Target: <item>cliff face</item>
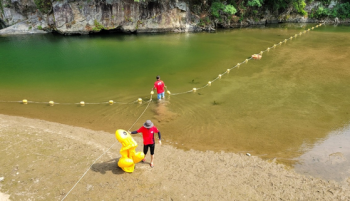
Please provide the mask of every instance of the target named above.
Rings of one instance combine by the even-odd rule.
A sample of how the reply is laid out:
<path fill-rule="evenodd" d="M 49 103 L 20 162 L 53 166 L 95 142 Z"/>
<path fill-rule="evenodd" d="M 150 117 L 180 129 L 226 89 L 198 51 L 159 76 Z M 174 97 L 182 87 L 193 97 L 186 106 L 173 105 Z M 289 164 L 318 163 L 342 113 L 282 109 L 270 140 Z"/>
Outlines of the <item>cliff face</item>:
<path fill-rule="evenodd" d="M 133 0 L 101 0 L 75 1 L 69 0 L 61 1 L 35 0 L 0 0 L 2 3 L 2 11 L 0 11 L 0 17 L 4 23 L 8 26 L 21 22 L 25 22 L 30 30 L 42 29 L 48 31 L 54 30 L 63 34 L 87 34 L 91 32 L 98 32 L 102 30 L 109 30 L 114 29 L 126 32 L 151 32 L 174 31 L 186 32 L 187 31 L 196 31 L 199 17 L 192 15 L 188 8 L 188 4 L 184 2 L 176 0 L 141 0 L 137 2 Z"/>
<path fill-rule="evenodd" d="M 78 0 L 0 0 L 0 29 L 6 27 L 13 25 L 12 27 L 0 30 L 0 34 L 37 33 L 44 33 L 54 31 L 64 34 L 87 34 L 104 30 L 115 30 L 123 32 L 189 32 L 207 30 L 212 30 L 216 27 L 228 28 L 261 24 L 285 22 L 319 22 L 319 20 L 310 19 L 293 12 L 293 8 L 287 9 L 282 13 L 272 15 L 267 9 L 261 8 L 259 12 L 259 17 L 249 18 L 242 20 L 235 16 L 221 15 L 220 20 L 210 18 L 209 7 L 206 0 L 85 0 L 87 1 Z M 312 5 L 318 3 L 315 1 L 308 5 L 312 10 Z"/>

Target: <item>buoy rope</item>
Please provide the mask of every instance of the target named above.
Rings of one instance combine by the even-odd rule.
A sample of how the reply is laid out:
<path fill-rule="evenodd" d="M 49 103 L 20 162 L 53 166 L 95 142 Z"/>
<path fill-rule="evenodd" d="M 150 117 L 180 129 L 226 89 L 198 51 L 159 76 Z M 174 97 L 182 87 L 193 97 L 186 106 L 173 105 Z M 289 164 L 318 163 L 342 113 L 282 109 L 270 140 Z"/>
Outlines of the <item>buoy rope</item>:
<path fill-rule="evenodd" d="M 0 101 L 0 102 L 5 103 L 23 103 L 27 104 L 28 103 L 45 104 L 54 105 L 54 104 L 69 105 L 74 104 L 79 105 L 87 105 L 108 104 L 133 104 L 138 102 L 143 104 L 139 99 L 134 101 L 125 103 L 126 102 L 116 102 L 112 100 L 108 102 L 92 103 L 86 103 L 82 101 L 83 102 L 77 103 L 57 103 L 52 101 L 48 102 L 43 102 L 27 101 L 26 99 L 22 101 Z M 242 64 L 246 64 L 249 60 L 253 59 L 253 56 L 252 56 L 240 63 L 238 63 L 234 66 L 228 69 L 224 72 L 220 74 L 214 79 L 210 81 L 205 85 L 199 88 L 194 88 L 191 90 L 183 92 L 175 93 L 171 93 L 172 97 L 173 96 L 176 95 L 180 95 L 193 92 L 200 90 L 209 86 L 214 82 L 221 78 L 222 76 L 226 74 L 231 70 L 235 68 L 239 68 Z M 322 23 L 320 24 L 300 32 L 298 33 L 300 34 L 295 34 L 294 37 L 292 36 L 280 42 L 273 45 L 273 46 L 269 47 L 265 50 L 260 52 L 260 53 L 253 55 L 258 55 L 262 56 L 263 53 L 268 52 L 272 49 L 276 48 L 279 45 L 281 45 L 286 42 L 295 38 L 299 35 L 300 37 L 304 32 L 304 34 L 319 27 L 320 26 L 324 25 L 326 23 Z"/>
<path fill-rule="evenodd" d="M 109 148 L 96 159 L 93 162 L 80 178 L 75 184 L 69 191 L 61 200 L 62 201 L 67 197 L 70 193 L 77 185 L 87 173 L 96 162 L 105 154 L 119 141 L 115 141 Z M 147 101 L 148 103 L 146 107 L 141 114 L 132 125 L 128 130 L 128 131 L 131 130 L 131 129 L 138 121 L 143 115 L 148 108 L 150 104 L 152 101 L 152 94 L 149 101 Z"/>
<path fill-rule="evenodd" d="M 242 62 L 237 64 L 234 66 L 228 69 L 224 72 L 223 73 L 218 75 L 214 80 L 209 81 L 210 84 L 207 84 L 199 88 L 194 89 L 189 91 L 177 93 L 173 93 L 170 95 L 178 95 L 182 94 L 189 93 L 200 90 L 209 86 L 214 82 L 219 79 L 224 75 L 228 73 L 228 71 L 234 69 L 234 68 L 238 68 L 243 64 L 248 63 L 249 60 L 253 59 L 252 55 L 251 57 L 250 57 Z M 310 31 L 310 29 L 305 30 L 298 33 L 300 34 L 295 34 L 293 38 L 293 36 L 278 43 L 273 45 L 274 46 L 269 47 L 263 51 L 262 51 L 258 54 L 256 54 L 261 56 L 261 55 L 266 52 L 270 52 L 268 51 L 275 48 L 279 45 L 281 45 L 292 39 L 297 37 L 297 36 L 307 32 L 308 31 Z M 311 28 L 312 31 L 313 29 L 323 25 L 325 23 L 317 25 L 316 26 Z"/>

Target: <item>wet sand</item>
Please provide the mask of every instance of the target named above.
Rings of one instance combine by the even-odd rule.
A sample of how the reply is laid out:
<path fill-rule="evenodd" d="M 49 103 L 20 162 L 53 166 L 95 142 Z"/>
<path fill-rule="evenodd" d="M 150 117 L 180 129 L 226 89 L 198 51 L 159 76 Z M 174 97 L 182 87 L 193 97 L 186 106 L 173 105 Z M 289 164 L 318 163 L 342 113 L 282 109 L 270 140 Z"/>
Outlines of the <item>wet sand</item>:
<path fill-rule="evenodd" d="M 327 181 L 295 173 L 295 171 L 273 161 L 265 161 L 255 156 L 249 156 L 242 154 L 219 152 L 183 151 L 166 144 L 156 145 L 154 169 L 149 167 L 149 154 L 146 163 L 138 163 L 133 173 L 125 173 L 116 165 L 120 156 L 119 152 L 121 145 L 116 140 L 113 133 L 97 131 L 40 120 L 4 115 L 0 115 L 0 141 L 1 153 L 0 164 L 1 168 L 0 175 L 4 180 L 0 182 L 1 200 L 7 200 L 6 195 L 10 195 L 10 200 L 62 200 L 87 170 L 86 174 L 64 200 L 215 200 L 350 200 L 350 191 L 348 187 L 332 181 Z M 139 144 L 137 151 L 142 151 L 142 139 L 137 135 L 135 139 Z M 96 163 L 91 165 L 104 151 L 108 151 Z M 346 180 L 350 184 L 350 177 Z"/>

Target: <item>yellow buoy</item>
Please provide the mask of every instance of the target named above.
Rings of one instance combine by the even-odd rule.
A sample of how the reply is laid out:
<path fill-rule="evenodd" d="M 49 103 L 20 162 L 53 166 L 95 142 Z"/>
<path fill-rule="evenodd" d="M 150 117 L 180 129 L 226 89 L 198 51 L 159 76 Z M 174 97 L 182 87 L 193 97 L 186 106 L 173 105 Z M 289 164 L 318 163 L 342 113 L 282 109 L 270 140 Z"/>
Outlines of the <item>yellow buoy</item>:
<path fill-rule="evenodd" d="M 263 55 L 263 51 L 260 51 L 260 55 Z"/>
<path fill-rule="evenodd" d="M 246 58 L 245 63 L 248 63 L 248 59 L 247 60 Z"/>
<path fill-rule="evenodd" d="M 114 101 L 113 100 L 109 100 L 109 104 L 112 105 L 113 105 Z"/>
<path fill-rule="evenodd" d="M 84 100 L 83 102 L 82 100 L 80 103 L 81 106 L 84 106 L 85 104 Z"/>
<path fill-rule="evenodd" d="M 142 98 L 138 98 L 138 102 L 141 103 L 142 103 Z"/>
<path fill-rule="evenodd" d="M 310 29 L 306 30 L 309 31 L 310 31 Z"/>
<path fill-rule="evenodd" d="M 285 44 L 287 41 L 287 39 L 285 39 L 284 42 Z"/>
<path fill-rule="evenodd" d="M 208 84 L 208 86 L 211 86 L 211 81 L 209 81 Z"/>
<path fill-rule="evenodd" d="M 267 48 L 268 53 L 270 49 L 271 48 Z"/>
<path fill-rule="evenodd" d="M 313 30 L 314 28 L 315 27 L 310 28 Z"/>
<path fill-rule="evenodd" d="M 167 90 L 167 94 L 169 94 L 170 96 L 171 92 Z"/>
<path fill-rule="evenodd" d="M 154 93 L 154 91 L 151 91 L 150 94 L 153 95 Z"/>
<path fill-rule="evenodd" d="M 316 25 L 316 29 L 318 26 L 319 25 Z"/>
<path fill-rule="evenodd" d="M 227 73 L 231 72 L 230 71 L 230 69 L 227 69 Z"/>
<path fill-rule="evenodd" d="M 218 76 L 221 80 L 222 75 L 220 74 Z"/>
<path fill-rule="evenodd" d="M 197 89 L 195 88 L 193 88 L 193 92 L 196 92 Z"/>
<path fill-rule="evenodd" d="M 54 101 L 49 101 L 49 105 L 52 106 L 54 106 Z"/>
<path fill-rule="evenodd" d="M 238 69 L 240 66 L 240 64 L 238 62 L 237 65 Z"/>
<path fill-rule="evenodd" d="M 297 37 L 297 34 L 295 34 L 295 37 Z"/>
<path fill-rule="evenodd" d="M 281 43 L 283 42 L 279 42 L 279 45 L 283 44 Z"/>
<path fill-rule="evenodd" d="M 274 49 L 276 46 L 276 44 L 274 44 L 273 47 Z"/>
<path fill-rule="evenodd" d="M 29 103 L 28 102 L 27 99 L 23 99 L 22 103 L 25 104 Z"/>

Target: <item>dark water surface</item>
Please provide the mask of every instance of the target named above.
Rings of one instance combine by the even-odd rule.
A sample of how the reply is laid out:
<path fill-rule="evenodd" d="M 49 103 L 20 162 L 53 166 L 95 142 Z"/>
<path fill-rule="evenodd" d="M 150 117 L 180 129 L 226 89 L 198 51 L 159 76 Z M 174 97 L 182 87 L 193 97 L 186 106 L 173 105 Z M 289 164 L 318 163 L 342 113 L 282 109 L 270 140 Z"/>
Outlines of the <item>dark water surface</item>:
<path fill-rule="evenodd" d="M 250 153 L 266 159 L 274 159 L 296 168 L 298 172 L 341 181 L 350 176 L 350 148 L 344 144 L 344 139 L 349 139 L 348 127 L 350 123 L 350 26 L 325 25 L 265 53 L 260 61 L 252 60 L 227 74 L 210 86 L 196 92 L 167 97 L 163 103 L 152 102 L 145 113 L 131 130 L 139 128 L 146 119 L 151 119 L 163 134 L 163 143 L 170 144 L 182 149 L 229 151 L 240 153 Z M 55 35 L 0 36 L 0 101 L 20 101 L 24 99 L 41 102 L 55 101 L 57 103 L 78 103 L 82 101 L 89 103 L 98 103 L 110 100 L 126 103 L 133 102 L 139 98 L 148 99 L 156 75 L 160 75 L 172 93 L 179 93 L 203 86 L 231 67 L 251 56 L 314 25 L 315 24 L 286 24 L 272 27 L 227 30 L 214 33 L 161 34 L 151 35 L 104 35 L 67 37 Z M 27 104 L 0 102 L 0 113 L 41 119 L 98 130 L 103 130 L 113 133 L 117 129 L 129 129 L 148 104 L 90 104 L 83 107 L 76 104 L 57 104 L 52 107 L 47 104 Z"/>

